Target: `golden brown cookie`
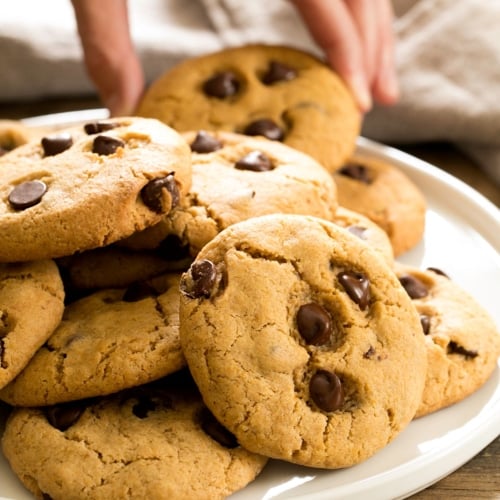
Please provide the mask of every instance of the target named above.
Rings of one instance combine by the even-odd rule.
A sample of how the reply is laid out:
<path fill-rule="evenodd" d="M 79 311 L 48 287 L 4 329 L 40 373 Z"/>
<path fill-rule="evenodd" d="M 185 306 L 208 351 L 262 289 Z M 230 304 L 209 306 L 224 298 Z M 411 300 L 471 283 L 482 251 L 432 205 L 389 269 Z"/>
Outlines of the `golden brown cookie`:
<path fill-rule="evenodd" d="M 0 264 L 0 389 L 12 381 L 28 363 L 38 349 L 54 331 L 61 321 L 64 307 L 64 289 L 57 267 L 52 260 L 41 261 L 13 264 Z"/>
<path fill-rule="evenodd" d="M 206 408 L 195 388 L 183 382 L 173 385 L 166 380 L 106 398 L 38 409 L 16 409 L 9 418 L 2 440 L 2 449 L 13 470 L 25 486 L 38 498 L 59 500 L 76 499 L 153 499 L 158 500 L 183 499 L 187 500 L 222 499 L 245 486 L 258 475 L 266 463 L 266 458 L 247 451 L 240 447 L 232 435 L 217 422 Z"/>
<path fill-rule="evenodd" d="M 0 158 L 0 233 L 2 237 L 0 248 L 0 261 L 21 261 L 60 257 L 79 251 L 106 245 L 155 223 L 174 206 L 189 188 L 191 180 L 190 151 L 185 141 L 173 130 L 157 120 L 131 117 L 87 124 L 83 127 L 66 129 L 19 147 Z"/>
<path fill-rule="evenodd" d="M 327 219 L 333 219 L 337 207 L 336 187 L 329 173 L 311 157 L 286 145 L 260 137 L 250 137 L 239 134 L 200 131 L 182 133 L 192 150 L 192 188 L 180 204 L 158 224 L 119 243 L 134 248 L 155 248 L 161 245 L 168 248 L 164 241 L 167 236 L 179 238 L 182 245 L 188 246 L 192 255 L 196 255 L 201 248 L 223 229 L 237 222 L 253 217 L 271 213 L 292 213 L 317 216 Z"/>
<path fill-rule="evenodd" d="M 170 69 L 156 80 L 146 92 L 136 112 L 140 116 L 158 118 L 179 131 L 199 130 L 221 130 L 252 135 L 260 135 L 279 141 L 311 155 L 329 171 L 333 171 L 341 165 L 353 151 L 360 128 L 361 116 L 353 95 L 338 75 L 323 62 L 308 53 L 289 47 L 256 44 L 226 49 L 218 52 L 189 59 Z"/>
<path fill-rule="evenodd" d="M 250 219 L 227 228 L 204 247 L 181 281 L 180 331 L 182 347 L 190 370 L 207 405 L 219 421 L 235 435 L 242 446 L 264 455 L 314 467 L 338 468 L 358 464 L 389 443 L 413 418 L 421 400 L 426 372 L 426 349 L 419 317 L 410 299 L 391 269 L 375 251 L 346 230 L 322 219 L 296 215 L 274 214 Z"/>
<path fill-rule="evenodd" d="M 178 314 L 179 300 L 179 275 L 174 274 L 158 277 L 146 282 L 136 283 L 125 289 L 102 290 L 72 303 L 66 307 L 61 324 L 33 357 L 21 373 L 9 384 L 0 391 L 0 399 L 16 406 L 42 406 L 112 393 L 125 388 L 132 387 L 154 380 L 176 371 L 185 366 L 185 361 L 180 347 Z"/>
<path fill-rule="evenodd" d="M 422 240 L 425 227 L 426 201 L 423 194 L 410 178 L 394 165 L 374 157 L 360 154 L 355 154 L 348 162 L 336 171 L 333 175 L 338 188 L 338 199 L 341 206 L 360 213 L 369 218 L 385 230 L 389 237 L 393 247 L 394 255 L 398 256 L 412 248 Z"/>
<path fill-rule="evenodd" d="M 16 120 L 0 119 L 0 156 L 2 156 L 6 153 L 24 144 L 29 141 L 31 137 L 29 128 L 25 126 L 22 122 Z"/>
<path fill-rule="evenodd" d="M 420 316 L 426 339 L 428 358 L 428 371 L 422 400 L 416 416 L 422 416 L 460 401 L 481 387 L 495 370 L 500 353 L 500 334 L 493 320 L 486 310 L 468 293 L 460 286 L 436 268 L 420 269 L 398 263 L 396 267 L 397 275 L 411 298 Z"/>

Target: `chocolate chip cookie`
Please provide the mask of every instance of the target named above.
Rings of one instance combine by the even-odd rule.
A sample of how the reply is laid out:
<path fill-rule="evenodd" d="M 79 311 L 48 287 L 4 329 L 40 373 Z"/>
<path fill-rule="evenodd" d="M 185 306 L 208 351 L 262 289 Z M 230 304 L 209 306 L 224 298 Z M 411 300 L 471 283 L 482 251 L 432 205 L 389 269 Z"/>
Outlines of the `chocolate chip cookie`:
<path fill-rule="evenodd" d="M 311 157 L 286 145 L 266 139 L 224 132 L 197 131 L 182 134 L 192 149 L 192 188 L 178 207 L 165 216 L 159 224 L 129 238 L 124 244 L 133 248 L 155 248 L 161 245 L 166 249 L 165 237 L 175 237 L 194 255 L 219 232 L 234 223 L 253 217 L 271 213 L 291 213 L 311 215 L 328 219 L 333 219 L 337 207 L 336 187 L 329 173 Z"/>
<path fill-rule="evenodd" d="M 147 90 L 136 112 L 140 116 L 158 118 L 179 131 L 204 130 L 221 130 L 252 135 L 260 135 L 286 144 L 309 154 L 321 163 L 327 170 L 332 171 L 339 167 L 353 151 L 360 128 L 361 117 L 353 96 L 341 78 L 323 62 L 308 53 L 289 47 L 256 44 L 226 49 L 218 52 L 189 59 L 170 69 L 156 80 Z"/>
<path fill-rule="evenodd" d="M 64 290 L 57 266 L 52 260 L 21 263 L 0 264 L 0 389 L 12 381 L 28 363 L 37 350 L 53 332 L 59 324 L 63 315 L 64 303 Z"/>
<path fill-rule="evenodd" d="M 0 261 L 23 261 L 66 256 L 76 252 L 109 244 L 157 222 L 175 206 L 190 186 L 191 176 L 189 146 L 176 132 L 155 119 L 132 118 L 86 124 L 82 127 L 61 130 L 54 134 L 21 146 L 0 158 L 0 231 L 2 238 L 0 249 Z"/>
<path fill-rule="evenodd" d="M 346 230 L 319 218 L 296 215 L 274 214 L 246 220 L 227 228 L 206 245 L 181 280 L 180 330 L 182 347 L 191 372 L 207 405 L 219 421 L 233 433 L 244 448 L 269 456 L 308 466 L 330 468 L 346 467 L 361 462 L 389 443 L 413 418 L 421 399 L 426 373 L 425 341 L 418 315 L 408 295 L 389 266 L 367 245 Z"/>
<path fill-rule="evenodd" d="M 231 434 L 219 424 L 205 406 L 195 389 L 185 384 L 169 387 L 162 379 L 161 383 L 145 386 L 109 397 L 38 409 L 21 408 L 14 410 L 7 422 L 2 441 L 2 449 L 12 469 L 23 483 L 37 498 L 66 499 L 72 498 L 89 499 L 222 499 L 245 486 L 257 476 L 265 465 L 267 459 L 243 449 Z"/>
<path fill-rule="evenodd" d="M 421 269 L 397 263 L 396 270 L 398 277 L 412 299 L 415 307 L 420 315 L 422 327 L 425 334 L 428 357 L 428 369 L 423 398 L 416 416 L 421 416 L 459 402 L 482 386 L 495 370 L 500 353 L 500 334 L 491 316 L 472 296 L 440 270 L 435 268 Z"/>
<path fill-rule="evenodd" d="M 335 171 L 333 175 L 338 188 L 338 199 L 340 205 L 365 215 L 385 230 L 389 237 L 396 257 L 411 249 L 422 240 L 425 228 L 426 200 L 420 189 L 412 182 L 410 178 L 394 165 L 371 156 L 356 154 L 345 164 Z"/>
<path fill-rule="evenodd" d="M 0 391 L 0 399 L 16 406 L 41 406 L 107 394 L 154 380 L 176 371 L 186 365 L 180 346 L 178 313 L 179 301 L 179 274 L 168 274 L 148 281 L 135 283 L 126 289 L 112 289 L 96 292 L 66 306 L 61 324 L 33 357 L 23 371 L 9 384 Z"/>
<path fill-rule="evenodd" d="M 0 119 L 0 156 L 2 156 L 6 153 L 24 144 L 30 140 L 31 136 L 29 128 L 23 125 L 21 122 L 16 120 Z"/>

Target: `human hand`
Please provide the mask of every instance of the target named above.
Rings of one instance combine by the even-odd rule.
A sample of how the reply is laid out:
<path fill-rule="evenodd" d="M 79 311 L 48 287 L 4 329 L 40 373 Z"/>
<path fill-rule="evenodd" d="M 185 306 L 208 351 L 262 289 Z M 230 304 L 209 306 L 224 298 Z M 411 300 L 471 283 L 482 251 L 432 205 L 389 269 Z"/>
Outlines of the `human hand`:
<path fill-rule="evenodd" d="M 96 87 L 103 103 L 109 110 L 111 115 L 115 116 L 132 114 L 143 92 L 145 83 L 143 71 L 141 64 L 133 46 L 129 31 L 128 16 L 126 0 L 72 0 L 83 50 L 86 67 L 89 75 Z"/>
<path fill-rule="evenodd" d="M 290 0 L 301 16 L 315 41 L 324 52 L 328 63 L 345 81 L 354 93 L 361 111 L 366 112 L 372 108 L 372 100 L 386 105 L 395 103 L 399 95 L 394 59 L 394 41 L 392 27 L 393 14 L 390 0 Z"/>

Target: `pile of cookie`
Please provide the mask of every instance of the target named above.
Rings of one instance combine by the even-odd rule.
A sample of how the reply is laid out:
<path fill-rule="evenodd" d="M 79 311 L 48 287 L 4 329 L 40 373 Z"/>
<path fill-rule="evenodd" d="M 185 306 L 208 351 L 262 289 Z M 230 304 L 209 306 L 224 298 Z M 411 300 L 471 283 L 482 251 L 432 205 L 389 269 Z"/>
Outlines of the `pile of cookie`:
<path fill-rule="evenodd" d="M 391 164 L 354 152 L 361 121 L 351 94 L 335 74 L 316 58 L 292 48 L 257 45 L 232 49 L 187 61 L 172 69 L 150 87 L 135 115 L 85 123 L 37 135 L 9 122 L 8 140 L 0 143 L 8 151 L 0 159 L 0 399 L 9 415 L 2 439 L 2 451 L 21 482 L 38 498 L 224 498 L 255 480 L 270 458 L 311 467 L 333 469 L 354 466 L 386 446 L 414 419 L 455 403 L 480 388 L 494 370 L 500 353 L 500 336 L 488 312 L 438 268 L 416 269 L 397 262 L 396 258 L 422 241 L 425 225 L 425 198 L 412 181 Z"/>

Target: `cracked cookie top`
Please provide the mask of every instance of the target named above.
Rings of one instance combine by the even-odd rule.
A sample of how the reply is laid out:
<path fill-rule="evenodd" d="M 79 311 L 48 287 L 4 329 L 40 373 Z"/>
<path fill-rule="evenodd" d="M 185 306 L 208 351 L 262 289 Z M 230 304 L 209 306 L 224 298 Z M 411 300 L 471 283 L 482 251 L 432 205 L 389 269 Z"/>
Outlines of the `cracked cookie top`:
<path fill-rule="evenodd" d="M 353 95 L 337 73 L 313 55 L 291 47 L 256 44 L 225 49 L 218 52 L 189 59 L 174 66 L 156 80 L 146 92 L 136 111 L 136 115 L 160 119 L 180 132 L 200 129 L 221 130 L 250 135 L 260 135 L 286 144 L 311 155 L 331 172 L 341 165 L 354 150 L 361 123 L 361 116 Z"/>
<path fill-rule="evenodd" d="M 175 383 L 170 382 L 170 377 L 116 395 L 37 409 L 16 408 L 8 420 L 2 440 L 3 451 L 12 468 L 27 488 L 38 498 L 77 498 L 108 499 L 113 498 L 150 499 L 223 499 L 245 486 L 259 474 L 268 459 L 241 448 L 230 433 L 219 424 L 203 403 L 193 384 L 176 377 Z"/>
<path fill-rule="evenodd" d="M 178 309 L 179 305 L 179 274 L 167 274 L 147 281 L 134 283 L 125 289 L 109 289 L 99 291 L 66 306 L 61 323 L 47 341 L 36 353 L 18 377 L 0 391 L 0 399 L 16 406 L 41 406 L 107 394 L 153 380 L 174 372 L 185 366 L 179 339 Z"/>
<path fill-rule="evenodd" d="M 188 365 L 208 407 L 247 449 L 269 456 L 308 466 L 333 468 L 349 466 L 366 459 L 393 439 L 413 418 L 421 399 L 426 370 L 425 342 L 418 315 L 408 295 L 391 269 L 376 251 L 346 229 L 318 218 L 296 215 L 275 214 L 255 218 L 230 226 L 205 246 L 181 280 L 180 326 L 181 342 Z"/>
<path fill-rule="evenodd" d="M 285 145 L 266 139 L 225 132 L 209 132 L 201 130 L 182 133 L 192 150 L 192 187 L 182 202 L 158 224 L 119 243 L 134 248 L 156 248 L 169 236 L 176 236 L 188 247 L 193 256 L 219 232 L 232 224 L 253 217 L 276 212 L 310 215 L 332 220 L 337 209 L 336 187 L 330 174 L 313 158 Z"/>
<path fill-rule="evenodd" d="M 395 268 L 398 277 L 406 290 L 419 314 L 425 335 L 428 358 L 427 376 L 422 401 L 416 416 L 422 416 L 460 401 L 483 385 L 495 370 L 500 353 L 500 334 L 491 316 L 478 302 L 457 283 L 442 271 L 436 268 L 421 269 L 411 266 L 398 263 Z"/>
<path fill-rule="evenodd" d="M 61 257 L 80 251 L 109 244 L 157 222 L 176 205 L 189 188 L 191 181 L 190 154 L 188 145 L 176 132 L 157 120 L 131 117 L 122 117 L 57 131 L 18 147 L 0 158 L 0 231 L 2 238 L 0 249 L 0 262 L 14 262 Z"/>

